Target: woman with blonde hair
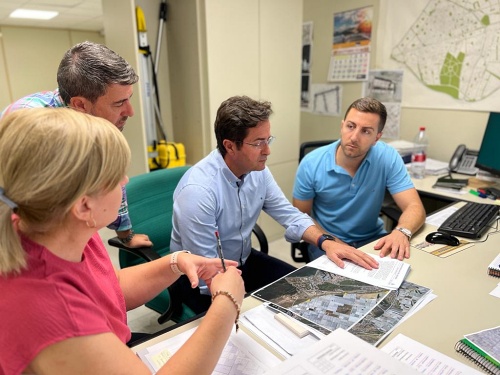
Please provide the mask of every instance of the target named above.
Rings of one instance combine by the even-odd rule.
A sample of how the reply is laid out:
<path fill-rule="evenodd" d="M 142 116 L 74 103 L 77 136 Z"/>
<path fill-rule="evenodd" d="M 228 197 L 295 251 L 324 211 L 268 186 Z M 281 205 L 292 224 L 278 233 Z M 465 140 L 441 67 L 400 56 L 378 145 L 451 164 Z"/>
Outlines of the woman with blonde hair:
<path fill-rule="evenodd" d="M 68 109 L 39 108 L 16 111 L 3 118 L 0 124 L 0 316 L 2 334 L 0 338 L 0 374 L 150 374 L 149 370 L 126 345 L 131 336 L 126 320 L 126 311 L 142 305 L 165 289 L 182 274 L 186 274 L 196 288 L 199 278 L 208 282 L 215 297 L 212 305 L 195 333 L 158 373 L 178 373 L 207 374 L 212 372 L 234 325 L 244 294 L 243 282 L 234 261 L 226 261 L 228 271 L 222 272 L 220 259 L 208 259 L 180 251 L 152 262 L 120 270 L 114 269 L 98 231 L 114 220 L 121 201 L 121 186 L 127 182 L 126 172 L 130 159 L 130 151 L 123 135 L 109 121 Z"/>

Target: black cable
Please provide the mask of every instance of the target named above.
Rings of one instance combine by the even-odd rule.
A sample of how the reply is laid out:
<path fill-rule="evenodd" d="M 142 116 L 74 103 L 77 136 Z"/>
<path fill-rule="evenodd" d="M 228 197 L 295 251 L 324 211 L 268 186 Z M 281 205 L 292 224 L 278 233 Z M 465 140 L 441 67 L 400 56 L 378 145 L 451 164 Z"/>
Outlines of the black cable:
<path fill-rule="evenodd" d="M 481 243 L 486 242 L 490 235 L 494 235 L 500 233 L 500 231 L 498 227 L 500 217 L 497 217 L 496 220 L 496 226 L 490 225 L 487 227 L 494 229 L 494 231 L 492 232 L 487 233 L 485 239 L 478 241 L 470 241 L 468 242 L 472 244 L 477 243 Z"/>

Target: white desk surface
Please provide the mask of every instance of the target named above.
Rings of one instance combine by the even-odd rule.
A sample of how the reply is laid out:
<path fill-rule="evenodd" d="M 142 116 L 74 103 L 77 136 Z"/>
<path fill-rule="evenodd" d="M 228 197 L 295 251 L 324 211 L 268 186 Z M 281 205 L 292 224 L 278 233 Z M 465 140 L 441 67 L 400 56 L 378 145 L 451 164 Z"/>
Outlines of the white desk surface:
<path fill-rule="evenodd" d="M 485 243 L 478 243 L 473 246 L 447 258 L 440 258 L 417 249 L 412 249 L 410 259 L 406 260 L 411 266 L 411 270 L 407 280 L 432 289 L 438 297 L 396 328 L 378 347 L 382 347 L 399 333 L 403 334 L 472 367 L 475 365 L 454 351 L 454 344 L 466 334 L 471 333 L 500 325 L 500 299 L 488 294 L 500 283 L 500 279 L 487 275 L 487 268 L 490 263 L 500 251 L 500 234 L 491 235 Z M 133 348 L 134 352 L 147 347 L 199 324 L 195 321 L 163 334 Z M 249 297 L 244 300 L 242 310 L 245 311 L 259 305 L 261 301 L 253 297 Z M 246 329 L 242 327 L 247 333 L 280 358 L 277 353 Z M 426 223 L 419 233 L 428 233 L 437 229 Z M 376 253 L 372 245 L 368 244 L 362 248 L 367 252 Z"/>

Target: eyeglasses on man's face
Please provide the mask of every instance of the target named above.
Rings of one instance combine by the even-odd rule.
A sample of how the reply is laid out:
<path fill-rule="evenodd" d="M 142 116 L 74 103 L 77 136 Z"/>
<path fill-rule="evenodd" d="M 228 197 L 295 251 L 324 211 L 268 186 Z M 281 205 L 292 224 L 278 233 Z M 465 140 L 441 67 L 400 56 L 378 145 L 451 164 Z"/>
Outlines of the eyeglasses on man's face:
<path fill-rule="evenodd" d="M 240 141 L 237 143 L 243 143 L 252 146 L 256 148 L 262 149 L 272 144 L 276 138 L 277 137 L 271 136 L 268 139 L 255 142 L 252 143 Z"/>

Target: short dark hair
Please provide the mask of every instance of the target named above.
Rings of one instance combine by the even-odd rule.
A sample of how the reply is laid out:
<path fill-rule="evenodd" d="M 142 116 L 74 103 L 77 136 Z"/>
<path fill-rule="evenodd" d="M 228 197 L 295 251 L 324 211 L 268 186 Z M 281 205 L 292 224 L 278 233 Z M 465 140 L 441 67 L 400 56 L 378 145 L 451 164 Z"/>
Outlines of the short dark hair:
<path fill-rule="evenodd" d="M 87 99 L 93 103 L 100 97 L 105 94 L 109 84 L 131 85 L 136 83 L 139 78 L 129 63 L 113 51 L 104 45 L 87 41 L 75 45 L 65 53 L 60 63 L 57 74 L 57 80 L 61 97 L 66 105 L 68 105 L 72 97 L 81 96 Z"/>
<path fill-rule="evenodd" d="M 345 114 L 344 119 L 345 120 L 350 110 L 353 108 L 361 112 L 378 114 L 380 118 L 378 129 L 379 133 L 383 131 L 387 118 L 387 111 L 385 106 L 379 101 L 373 98 L 369 97 L 365 97 L 356 100 L 349 106 Z"/>
<path fill-rule="evenodd" d="M 240 143 L 244 140 L 248 133 L 248 129 L 257 126 L 260 122 L 268 120 L 270 116 L 273 112 L 269 101 L 257 101 L 245 96 L 233 96 L 221 103 L 216 115 L 214 126 L 214 130 L 217 142 L 217 147 L 224 158 L 226 150 L 223 144 L 224 139 Z M 242 147 L 239 143 L 237 147 Z"/>

